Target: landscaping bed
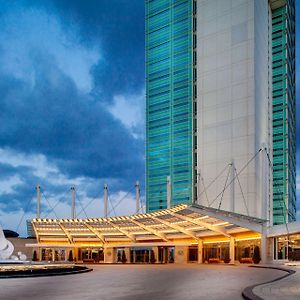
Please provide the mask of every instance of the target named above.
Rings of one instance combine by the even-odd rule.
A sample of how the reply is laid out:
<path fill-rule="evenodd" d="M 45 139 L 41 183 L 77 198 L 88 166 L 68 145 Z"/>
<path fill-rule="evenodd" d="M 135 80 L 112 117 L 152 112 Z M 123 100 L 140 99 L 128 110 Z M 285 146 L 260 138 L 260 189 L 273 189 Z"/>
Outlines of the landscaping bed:
<path fill-rule="evenodd" d="M 63 275 L 74 274 L 92 271 L 92 269 L 84 266 L 79 266 L 72 264 L 26 264 L 22 265 L 0 265 L 0 278 L 14 278 L 27 277 L 50 276 L 54 276 Z"/>

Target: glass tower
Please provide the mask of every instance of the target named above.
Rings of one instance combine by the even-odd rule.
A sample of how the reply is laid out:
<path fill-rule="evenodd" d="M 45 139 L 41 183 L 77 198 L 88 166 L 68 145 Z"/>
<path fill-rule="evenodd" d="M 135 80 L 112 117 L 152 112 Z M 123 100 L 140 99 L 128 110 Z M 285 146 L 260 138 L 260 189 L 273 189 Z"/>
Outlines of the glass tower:
<path fill-rule="evenodd" d="M 283 6 L 273 9 L 272 14 L 272 82 L 273 108 L 273 163 L 274 167 L 273 178 L 273 224 L 280 224 L 296 220 L 296 176 L 295 172 L 296 168 L 296 164 L 295 125 L 295 61 L 295 1 L 289 1 Z"/>
<path fill-rule="evenodd" d="M 146 196 L 148 212 L 167 208 L 167 182 L 169 177 L 171 205 L 196 201 L 201 204 L 269 219 L 263 208 L 267 196 L 270 204 L 274 225 L 295 220 L 296 213 L 295 142 L 295 0 L 146 0 Z M 269 180 L 264 181 L 263 166 L 259 156 L 255 157 L 255 162 L 247 167 L 237 179 L 234 175 L 248 163 L 262 145 L 266 145 L 272 161 L 268 175 Z M 227 182 L 233 179 L 233 189 L 225 189 Z M 222 195 L 217 200 L 216 195 Z M 224 168 L 225 172 L 219 175 Z"/>
<path fill-rule="evenodd" d="M 146 106 L 146 174 L 147 210 L 152 211 L 167 207 L 167 192 L 166 185 L 168 176 L 170 176 L 171 190 L 171 206 L 182 203 L 191 203 L 193 196 L 193 77 L 193 1 L 155 0 L 147 0 L 146 5 L 146 76 L 147 84 L 146 91 L 147 95 Z"/>

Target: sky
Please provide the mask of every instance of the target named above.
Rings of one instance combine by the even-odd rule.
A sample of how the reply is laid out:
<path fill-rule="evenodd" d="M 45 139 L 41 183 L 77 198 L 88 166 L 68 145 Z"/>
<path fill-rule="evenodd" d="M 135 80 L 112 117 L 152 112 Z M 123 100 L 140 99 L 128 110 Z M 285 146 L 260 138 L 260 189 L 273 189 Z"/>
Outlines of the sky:
<path fill-rule="evenodd" d="M 141 181 L 141 193 L 144 194 L 144 111 L 145 103 L 144 60 L 144 3 L 140 0 L 87 0 L 35 0 L 0 0 L 0 215 L 1 227 L 19 231 L 22 235 L 26 234 L 25 227 L 25 220 L 36 215 L 36 185 L 40 183 L 41 191 L 42 217 L 70 217 L 71 196 L 70 187 L 76 185 L 76 211 L 79 217 L 85 217 L 85 213 L 90 217 L 103 216 L 103 185 L 107 182 L 109 189 L 110 209 L 124 198 L 120 205 L 110 214 L 133 214 L 135 209 L 134 190 L 136 180 Z"/>
<path fill-rule="evenodd" d="M 144 0 L 0 0 L 0 219 L 0 224 L 5 228 L 18 231 L 22 235 L 26 235 L 25 220 L 36 216 L 36 185 L 41 184 L 41 217 L 69 217 L 71 213 L 71 197 L 70 186 L 76 185 L 76 211 L 78 217 L 98 217 L 103 215 L 103 184 L 108 183 L 111 215 L 130 214 L 135 212 L 134 188 L 136 180 L 141 181 L 141 194 L 144 201 L 145 157 L 145 77 Z M 297 178 L 298 196 L 300 196 L 300 180 Z M 300 201 L 297 203 L 300 217 Z M 300 169 L 299 158 L 296 167 Z M 111 209 L 119 203 L 115 211 Z M 298 116 L 300 112 L 298 104 L 297 111 Z M 297 151 L 299 157 L 300 151 L 298 146 Z"/>

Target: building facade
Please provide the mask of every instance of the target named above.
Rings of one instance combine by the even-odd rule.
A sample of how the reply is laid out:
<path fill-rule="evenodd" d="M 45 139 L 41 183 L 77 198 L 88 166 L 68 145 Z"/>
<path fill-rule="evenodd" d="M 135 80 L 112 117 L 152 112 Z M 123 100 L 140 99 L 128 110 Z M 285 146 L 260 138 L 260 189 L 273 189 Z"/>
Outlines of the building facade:
<path fill-rule="evenodd" d="M 272 11 L 272 84 L 273 106 L 273 162 L 274 166 L 273 181 L 273 208 L 274 224 L 280 224 L 296 220 L 296 202 L 295 169 L 295 156 L 296 150 L 295 139 L 295 111 L 296 113 L 295 104 L 295 1 L 287 1 L 285 5 L 275 7 Z"/>
<path fill-rule="evenodd" d="M 182 203 L 196 202 L 203 205 L 269 220 L 275 224 L 295 220 L 295 88 L 294 1 L 242 0 L 192 0 L 182 1 L 160 0 L 148 0 L 146 4 L 146 66 L 147 86 L 146 171 L 146 194 L 148 212 L 168 207 L 167 198 L 169 197 L 172 206 Z"/>

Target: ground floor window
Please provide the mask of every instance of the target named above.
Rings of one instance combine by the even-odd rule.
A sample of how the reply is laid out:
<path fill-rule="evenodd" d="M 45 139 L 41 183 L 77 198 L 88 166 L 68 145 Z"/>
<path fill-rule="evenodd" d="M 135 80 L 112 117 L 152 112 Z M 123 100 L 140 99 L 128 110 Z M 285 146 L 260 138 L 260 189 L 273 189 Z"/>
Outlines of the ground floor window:
<path fill-rule="evenodd" d="M 241 262 L 241 263 L 245 262 L 248 263 L 252 261 L 253 256 L 255 247 L 257 246 L 260 250 L 260 239 L 252 239 L 254 240 L 250 240 L 238 241 L 236 242 L 235 253 L 235 260 L 237 260 Z"/>
<path fill-rule="evenodd" d="M 133 263 L 150 263 L 151 254 L 152 250 L 152 248 L 131 248 L 130 251 L 130 262 Z"/>
<path fill-rule="evenodd" d="M 188 261 L 191 262 L 198 262 L 198 247 L 196 246 L 190 246 L 188 250 Z"/>
<path fill-rule="evenodd" d="M 91 262 L 95 263 L 104 262 L 104 252 L 102 248 L 79 248 L 78 251 L 78 260 L 82 260 L 84 262 Z"/>
<path fill-rule="evenodd" d="M 66 254 L 65 249 L 49 248 L 42 248 L 41 251 L 41 260 L 44 261 L 65 261 L 66 259 Z"/>
<path fill-rule="evenodd" d="M 274 259 L 277 260 L 285 260 L 300 261 L 300 234 L 294 234 L 292 235 L 287 236 L 282 236 L 274 238 Z"/>
<path fill-rule="evenodd" d="M 174 263 L 174 247 L 158 247 L 158 262 L 161 263 Z"/>
<path fill-rule="evenodd" d="M 203 258 L 204 262 L 210 263 L 211 262 L 229 262 L 229 243 L 227 242 L 223 242 L 221 243 L 212 243 L 204 244 L 203 251 Z"/>

